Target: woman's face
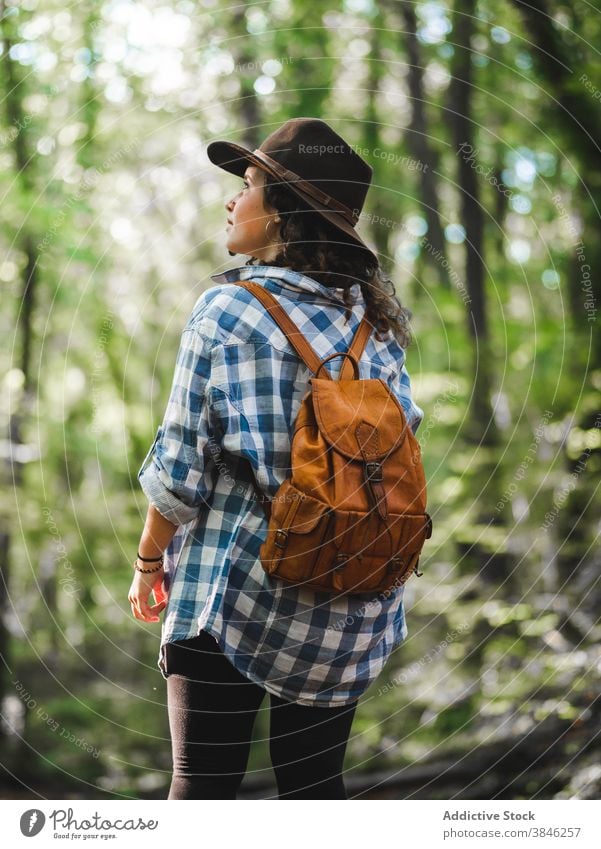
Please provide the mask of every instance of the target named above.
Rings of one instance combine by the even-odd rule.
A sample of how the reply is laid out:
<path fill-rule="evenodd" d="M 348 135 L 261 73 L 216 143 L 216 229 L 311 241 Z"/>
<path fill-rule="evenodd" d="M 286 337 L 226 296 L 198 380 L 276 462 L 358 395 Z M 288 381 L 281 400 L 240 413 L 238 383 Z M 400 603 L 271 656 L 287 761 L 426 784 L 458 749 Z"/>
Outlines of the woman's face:
<path fill-rule="evenodd" d="M 247 255 L 263 261 L 274 259 L 278 251 L 277 230 L 278 213 L 274 209 L 266 209 L 264 202 L 264 189 L 265 173 L 257 167 L 251 165 L 246 169 L 243 179 L 243 184 L 237 194 L 225 204 L 228 215 L 226 246 L 229 251 Z"/>

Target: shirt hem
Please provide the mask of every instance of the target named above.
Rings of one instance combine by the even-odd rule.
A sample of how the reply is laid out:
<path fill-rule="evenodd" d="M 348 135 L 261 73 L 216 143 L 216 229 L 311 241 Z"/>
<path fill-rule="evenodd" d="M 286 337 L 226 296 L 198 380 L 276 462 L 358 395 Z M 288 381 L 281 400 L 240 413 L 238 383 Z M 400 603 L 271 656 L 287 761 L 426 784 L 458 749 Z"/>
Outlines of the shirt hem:
<path fill-rule="evenodd" d="M 254 673 L 246 669 L 240 669 L 232 660 L 232 654 L 218 629 L 207 623 L 199 630 L 204 630 L 210 633 L 217 641 L 221 650 L 230 663 L 242 674 L 247 678 L 260 686 L 268 692 L 286 701 L 306 706 L 327 708 L 340 707 L 358 702 L 361 694 L 349 698 L 324 700 L 319 698 L 313 699 L 289 695 L 284 688 L 280 688 L 266 681 Z"/>
<path fill-rule="evenodd" d="M 313 699 L 287 694 L 284 688 L 279 688 L 267 682 L 259 676 L 245 669 L 241 669 L 232 661 L 232 652 L 228 650 L 227 646 L 219 630 L 210 623 L 206 623 L 197 629 L 196 636 L 203 630 L 211 634 L 217 642 L 224 655 L 236 670 L 254 683 L 262 687 L 265 691 L 278 697 L 288 702 L 311 707 L 317 707 L 330 708 L 347 706 L 358 702 L 364 691 L 357 695 L 341 699 L 330 699 L 326 701 L 322 699 Z M 162 676 L 166 681 L 173 673 L 167 672 L 166 663 L 165 644 L 179 640 L 190 639 L 190 634 L 181 634 L 173 633 L 168 639 L 161 643 L 157 665 Z"/>

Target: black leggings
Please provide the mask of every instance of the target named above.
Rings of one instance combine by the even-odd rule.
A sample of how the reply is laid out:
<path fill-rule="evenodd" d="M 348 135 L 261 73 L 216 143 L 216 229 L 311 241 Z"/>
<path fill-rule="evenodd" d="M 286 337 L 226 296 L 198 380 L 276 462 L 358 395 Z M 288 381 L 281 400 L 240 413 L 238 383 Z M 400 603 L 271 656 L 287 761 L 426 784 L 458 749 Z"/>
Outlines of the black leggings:
<path fill-rule="evenodd" d="M 166 644 L 167 690 L 169 719 L 174 770 L 168 799 L 234 799 L 246 772 L 253 725 L 266 690 L 242 675 L 225 656 L 214 638 L 202 630 L 198 637 Z M 357 703 L 334 708 L 314 707 L 289 702 L 270 693 L 270 753 L 280 799 L 346 799 L 342 773 L 345 751 Z"/>

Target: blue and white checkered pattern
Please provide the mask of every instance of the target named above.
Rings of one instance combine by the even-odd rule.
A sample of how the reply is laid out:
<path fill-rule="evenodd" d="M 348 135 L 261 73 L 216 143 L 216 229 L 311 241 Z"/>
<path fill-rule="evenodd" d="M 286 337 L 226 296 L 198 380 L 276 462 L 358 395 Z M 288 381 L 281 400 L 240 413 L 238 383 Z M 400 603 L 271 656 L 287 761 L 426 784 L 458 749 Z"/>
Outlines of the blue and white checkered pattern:
<path fill-rule="evenodd" d="M 267 521 L 251 484 L 249 460 L 261 490 L 272 498 L 290 473 L 290 442 L 296 417 L 312 374 L 258 300 L 231 280 L 252 279 L 273 293 L 320 357 L 348 349 L 364 311 L 364 300 L 358 282 L 351 289 L 355 301 L 347 324 L 341 289 L 332 289 L 303 274 L 279 267 L 254 265 L 237 268 L 211 277 L 217 284 L 199 296 L 181 336 L 174 377 L 166 412 L 153 444 L 138 473 L 141 488 L 158 511 L 179 527 L 165 553 L 166 584 L 170 590 L 164 616 L 158 665 L 164 678 L 168 678 L 164 649 L 166 643 L 196 636 L 203 629 L 211 633 L 234 666 L 246 677 L 284 699 L 311 706 L 333 707 L 355 702 L 378 675 L 391 652 L 407 635 L 403 602 L 404 586 L 373 596 L 338 597 L 285 584 L 263 572 L 258 553 L 266 535 Z M 360 378 L 384 378 L 402 404 L 414 433 L 424 413 L 412 400 L 409 377 L 404 366 L 405 352 L 390 332 L 382 343 L 371 334 L 360 364 Z M 336 378 L 344 358 L 334 358 L 323 366 Z"/>

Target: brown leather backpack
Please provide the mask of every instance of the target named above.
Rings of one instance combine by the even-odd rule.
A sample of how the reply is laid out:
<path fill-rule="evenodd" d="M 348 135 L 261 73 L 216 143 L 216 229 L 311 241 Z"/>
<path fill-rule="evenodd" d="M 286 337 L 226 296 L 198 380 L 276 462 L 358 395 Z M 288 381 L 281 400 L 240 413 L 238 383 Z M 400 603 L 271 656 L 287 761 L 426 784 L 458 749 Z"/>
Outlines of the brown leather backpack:
<path fill-rule="evenodd" d="M 321 360 L 272 294 L 254 281 L 237 281 L 260 300 L 313 374 L 309 379 L 311 388 L 302 400 L 291 442 L 291 476 L 282 483 L 272 500 L 263 503 L 269 521 L 266 539 L 260 549 L 261 564 L 268 574 L 287 582 L 328 593 L 357 595 L 388 590 L 405 582 L 417 569 L 422 547 L 432 531 L 432 521 L 426 510 L 426 486 L 419 444 L 406 420 L 402 406 L 383 379 L 360 379 L 358 365 L 372 328 L 364 316 L 346 353 L 335 352 Z M 337 355 L 345 358 L 337 381 L 321 366 Z M 254 482 L 258 497 L 262 495 Z"/>

